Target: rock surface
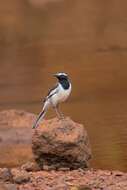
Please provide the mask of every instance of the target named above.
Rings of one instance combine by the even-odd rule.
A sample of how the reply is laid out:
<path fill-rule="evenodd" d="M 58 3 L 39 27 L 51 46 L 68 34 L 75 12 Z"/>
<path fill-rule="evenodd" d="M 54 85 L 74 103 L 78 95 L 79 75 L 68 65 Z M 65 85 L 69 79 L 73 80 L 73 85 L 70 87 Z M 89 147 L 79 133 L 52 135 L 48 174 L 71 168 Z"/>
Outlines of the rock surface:
<path fill-rule="evenodd" d="M 45 171 L 31 172 L 30 175 L 30 180 L 26 183 L 19 184 L 19 190 L 127 190 L 127 173 L 125 173 L 117 171 L 111 171 L 93 170 L 93 169 L 85 171 L 81 169 L 77 170 L 65 171 Z"/>
<path fill-rule="evenodd" d="M 37 163 L 35 162 L 28 162 L 24 164 L 21 166 L 21 169 L 27 171 L 28 172 L 33 171 L 36 172 L 34 171 L 39 171 L 40 169 Z"/>
<path fill-rule="evenodd" d="M 4 181 L 8 181 L 11 180 L 12 176 L 11 175 L 10 169 L 6 168 L 0 168 L 0 180 Z"/>
<path fill-rule="evenodd" d="M 76 123 L 69 118 L 65 118 L 64 120 L 59 120 L 55 118 L 53 119 L 42 122 L 44 123 L 36 129 L 32 139 L 32 148 L 36 162 L 38 163 L 40 167 L 47 170 L 50 169 L 61 169 L 68 168 L 73 169 L 80 168 L 84 168 L 88 167 L 88 161 L 91 157 L 91 150 L 90 148 L 88 136 L 86 131 L 83 125 Z"/>
<path fill-rule="evenodd" d="M 13 167 L 18 166 L 29 160 L 33 160 L 32 159 L 31 142 L 33 130 L 32 131 L 32 126 L 36 116 L 34 115 L 36 114 L 29 113 L 21 110 L 17 110 L 12 109 L 8 110 L 2 111 L 0 113 L 0 153 L 1 151 L 0 158 L 0 167 L 5 167 L 3 166 L 9 167 Z"/>
<path fill-rule="evenodd" d="M 17 185 L 10 183 L 0 183 L 0 190 L 18 190 Z"/>
<path fill-rule="evenodd" d="M 127 173 L 125 173 L 118 171 L 98 170 L 91 169 L 87 170 L 80 169 L 68 171 L 54 171 L 56 170 L 48 171 L 44 171 L 28 172 L 22 169 L 24 167 L 22 166 L 19 168 L 15 168 L 11 169 L 12 180 L 11 178 L 7 183 L 4 179 L 0 179 L 0 190 L 127 190 Z"/>
<path fill-rule="evenodd" d="M 14 143 L 20 144 L 27 143 L 31 143 L 32 135 L 32 126 L 36 116 L 34 114 L 20 110 L 16 110 L 12 109 L 11 110 L 7 110 L 3 111 L 0 112 L 0 145 L 4 145 L 6 142 L 6 145 L 11 144 L 16 144 Z"/>
<path fill-rule="evenodd" d="M 15 168 L 11 170 L 12 178 L 14 183 L 20 184 L 26 182 L 28 182 L 30 178 L 30 177 L 29 173 L 24 170 L 19 169 L 21 170 Z"/>
<path fill-rule="evenodd" d="M 31 113 L 21 110 L 9 109 L 11 110 L 5 110 L 0 112 L 0 127 L 3 128 L 7 127 L 7 126 L 11 128 L 23 128 L 21 127 L 29 128 L 31 124 L 31 127 L 33 123 L 35 118 L 35 114 Z"/>

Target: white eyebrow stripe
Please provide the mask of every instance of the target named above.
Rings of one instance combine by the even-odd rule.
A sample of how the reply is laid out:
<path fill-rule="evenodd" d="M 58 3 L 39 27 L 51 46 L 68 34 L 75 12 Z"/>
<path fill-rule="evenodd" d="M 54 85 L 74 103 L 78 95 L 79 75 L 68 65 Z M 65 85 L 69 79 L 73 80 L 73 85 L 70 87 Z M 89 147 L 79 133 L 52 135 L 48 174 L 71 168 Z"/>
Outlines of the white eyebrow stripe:
<path fill-rule="evenodd" d="M 58 76 L 62 75 L 67 76 L 67 74 L 65 73 L 57 73 Z"/>

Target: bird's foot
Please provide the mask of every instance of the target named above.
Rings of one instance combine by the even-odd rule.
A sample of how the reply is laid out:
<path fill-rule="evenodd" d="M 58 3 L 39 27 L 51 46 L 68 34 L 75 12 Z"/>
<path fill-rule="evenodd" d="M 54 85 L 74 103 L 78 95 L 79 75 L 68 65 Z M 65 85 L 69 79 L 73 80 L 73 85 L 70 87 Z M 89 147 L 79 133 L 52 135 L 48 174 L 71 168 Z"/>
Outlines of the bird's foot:
<path fill-rule="evenodd" d="M 65 118 L 63 114 L 60 114 L 59 120 L 64 120 Z"/>

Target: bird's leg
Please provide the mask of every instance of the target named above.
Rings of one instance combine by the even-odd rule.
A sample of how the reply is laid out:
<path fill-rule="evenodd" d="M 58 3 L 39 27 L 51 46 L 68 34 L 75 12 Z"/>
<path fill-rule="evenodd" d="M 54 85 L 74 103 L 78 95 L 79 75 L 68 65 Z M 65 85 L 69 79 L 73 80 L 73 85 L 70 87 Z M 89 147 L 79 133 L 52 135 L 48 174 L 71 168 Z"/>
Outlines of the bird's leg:
<path fill-rule="evenodd" d="M 57 116 L 59 120 L 60 118 L 61 120 L 61 116 L 58 110 L 58 107 L 56 105 L 54 108 Z"/>
<path fill-rule="evenodd" d="M 64 116 L 62 112 L 60 111 L 59 106 L 60 105 L 57 105 L 57 109 L 59 113 L 60 117 L 60 119 L 64 119 Z"/>
<path fill-rule="evenodd" d="M 55 108 L 56 113 L 58 118 L 60 119 L 64 119 L 64 118 L 63 114 L 59 111 L 58 106 L 58 104 Z"/>

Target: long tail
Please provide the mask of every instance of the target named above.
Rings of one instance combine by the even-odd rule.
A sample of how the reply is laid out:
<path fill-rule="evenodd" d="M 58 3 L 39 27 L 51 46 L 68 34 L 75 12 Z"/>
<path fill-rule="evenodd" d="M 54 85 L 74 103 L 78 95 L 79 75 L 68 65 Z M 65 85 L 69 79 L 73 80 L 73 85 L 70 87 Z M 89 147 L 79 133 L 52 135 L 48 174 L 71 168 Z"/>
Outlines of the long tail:
<path fill-rule="evenodd" d="M 41 122 L 45 115 L 47 110 L 45 109 L 43 109 L 39 114 L 35 122 L 32 127 L 33 129 L 38 127 L 39 123 Z"/>

